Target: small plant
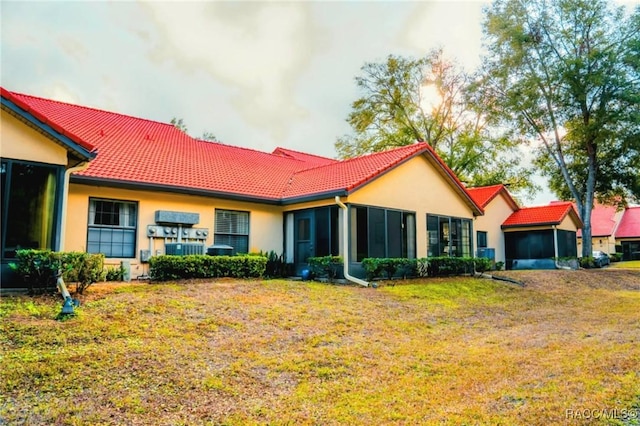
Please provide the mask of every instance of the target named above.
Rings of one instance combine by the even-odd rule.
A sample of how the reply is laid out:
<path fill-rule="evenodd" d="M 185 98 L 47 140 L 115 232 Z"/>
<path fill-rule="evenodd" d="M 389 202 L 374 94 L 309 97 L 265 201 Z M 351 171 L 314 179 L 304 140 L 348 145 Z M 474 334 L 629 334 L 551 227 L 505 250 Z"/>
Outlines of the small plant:
<path fill-rule="evenodd" d="M 308 263 L 313 275 L 320 277 L 327 277 L 331 283 L 338 276 L 339 272 L 343 267 L 344 262 L 342 256 L 324 256 L 322 257 L 311 257 L 308 259 Z"/>
<path fill-rule="evenodd" d="M 505 263 L 501 261 L 499 261 L 495 263 L 495 270 L 498 271 L 499 271 L 503 270 Z"/>
<path fill-rule="evenodd" d="M 591 269 L 596 267 L 595 259 L 590 256 L 586 256 L 579 259 L 580 267 L 587 269 Z"/>
<path fill-rule="evenodd" d="M 124 281 L 124 277 L 126 272 L 125 268 L 121 265 L 117 266 L 119 267 L 108 267 L 106 271 L 105 281 Z"/>

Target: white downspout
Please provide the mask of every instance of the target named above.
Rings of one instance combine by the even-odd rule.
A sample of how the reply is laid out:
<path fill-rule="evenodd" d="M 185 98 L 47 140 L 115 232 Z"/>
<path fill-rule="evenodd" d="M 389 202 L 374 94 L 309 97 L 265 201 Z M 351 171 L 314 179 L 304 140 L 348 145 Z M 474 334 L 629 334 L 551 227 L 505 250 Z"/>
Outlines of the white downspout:
<path fill-rule="evenodd" d="M 89 165 L 89 161 L 85 161 L 76 166 L 70 168 L 65 171 L 63 186 L 62 202 L 61 221 L 61 227 L 60 244 L 59 251 L 65 251 L 66 224 L 67 220 L 67 208 L 69 185 L 69 181 L 71 173 L 76 172 L 83 171 L 87 169 Z"/>
<path fill-rule="evenodd" d="M 343 272 L 345 279 L 365 287 L 369 286 L 368 282 L 358 278 L 351 276 L 348 271 L 349 265 L 349 241 L 348 210 L 347 206 L 341 202 L 340 196 L 335 196 L 335 201 L 338 206 L 343 210 L 343 253 Z"/>

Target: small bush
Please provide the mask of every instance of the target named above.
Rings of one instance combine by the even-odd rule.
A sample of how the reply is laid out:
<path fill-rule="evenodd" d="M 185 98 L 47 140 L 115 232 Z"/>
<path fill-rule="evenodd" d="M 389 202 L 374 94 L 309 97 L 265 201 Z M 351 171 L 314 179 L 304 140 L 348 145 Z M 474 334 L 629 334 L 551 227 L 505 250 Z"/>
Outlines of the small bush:
<path fill-rule="evenodd" d="M 321 257 L 310 257 L 308 260 L 308 264 L 312 273 L 317 277 L 325 277 L 332 281 L 337 277 L 343 268 L 344 262 L 342 256 L 325 256 Z"/>
<path fill-rule="evenodd" d="M 428 276 L 433 277 L 472 274 L 474 271 L 474 267 L 477 259 L 466 257 L 432 257 L 428 259 L 429 263 L 428 270 Z"/>
<path fill-rule="evenodd" d="M 620 262 L 622 259 L 622 253 L 612 253 L 608 256 L 610 256 L 610 261 L 613 262 Z"/>
<path fill-rule="evenodd" d="M 500 262 L 496 262 L 495 267 L 496 270 L 499 271 L 503 270 L 505 263 L 506 262 L 498 261 Z"/>
<path fill-rule="evenodd" d="M 590 256 L 586 256 L 579 259 L 580 267 L 587 269 L 595 268 L 596 267 L 595 260 L 594 258 Z"/>
<path fill-rule="evenodd" d="M 265 271 L 265 277 L 272 278 L 284 278 L 293 274 L 291 270 L 290 264 L 286 263 L 284 254 L 278 255 L 275 251 L 271 250 L 272 251 L 266 252 L 261 251 L 258 253 L 252 253 L 251 255 L 266 257 L 267 261 Z"/>
<path fill-rule="evenodd" d="M 265 256 L 249 255 L 227 256 L 191 255 L 185 256 L 163 255 L 150 257 L 150 276 L 152 280 L 162 281 L 197 278 L 219 278 L 223 277 L 240 278 L 257 278 L 265 275 L 267 260 Z"/>
<path fill-rule="evenodd" d="M 476 258 L 474 259 L 475 269 L 476 271 L 482 273 L 491 270 L 493 267 L 493 263 L 491 259 L 485 258 Z"/>
<path fill-rule="evenodd" d="M 60 270 L 63 274 L 63 280 L 67 283 L 76 283 L 76 293 L 82 294 L 84 290 L 94 283 L 104 280 L 106 273 L 104 269 L 104 254 L 92 254 L 81 252 L 55 252 L 48 250 L 17 250 L 16 255 L 16 262 L 9 265 L 29 288 L 30 295 L 56 289 L 56 278 Z"/>
<path fill-rule="evenodd" d="M 126 272 L 122 265 L 117 266 L 119 267 L 108 267 L 106 271 L 105 281 L 124 281 L 125 272 Z"/>

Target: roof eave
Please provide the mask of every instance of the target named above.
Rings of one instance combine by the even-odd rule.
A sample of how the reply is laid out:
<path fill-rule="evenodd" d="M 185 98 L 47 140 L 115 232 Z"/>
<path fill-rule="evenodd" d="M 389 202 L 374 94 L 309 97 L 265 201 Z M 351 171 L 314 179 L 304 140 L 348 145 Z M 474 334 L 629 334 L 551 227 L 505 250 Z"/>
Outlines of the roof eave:
<path fill-rule="evenodd" d="M 349 192 L 344 189 L 334 190 L 321 192 L 313 194 L 308 194 L 299 196 L 284 198 L 281 201 L 280 205 L 289 205 L 301 203 L 306 202 L 317 201 L 338 196 L 348 196 Z"/>
<path fill-rule="evenodd" d="M 83 160 L 89 161 L 95 158 L 97 153 L 88 150 L 72 139 L 56 130 L 49 124 L 41 120 L 34 115 L 3 95 L 1 98 L 1 106 L 12 115 L 19 119 L 29 126 L 42 133 L 49 138 Z"/>
<path fill-rule="evenodd" d="M 77 184 L 97 185 L 123 189 L 140 190 L 145 190 L 157 192 L 167 192 L 218 198 L 230 200 L 275 205 L 281 205 L 281 200 L 277 198 L 255 196 L 222 191 L 217 191 L 204 189 L 143 182 L 100 178 L 95 177 L 74 175 L 72 174 L 69 182 Z"/>

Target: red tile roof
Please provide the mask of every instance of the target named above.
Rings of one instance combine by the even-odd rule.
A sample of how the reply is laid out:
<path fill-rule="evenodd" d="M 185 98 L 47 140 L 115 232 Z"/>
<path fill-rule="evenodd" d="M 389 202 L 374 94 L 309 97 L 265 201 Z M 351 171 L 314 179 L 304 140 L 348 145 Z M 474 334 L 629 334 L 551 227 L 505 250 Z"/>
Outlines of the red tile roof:
<path fill-rule="evenodd" d="M 583 225 L 571 202 L 564 203 L 556 203 L 545 206 L 529 207 L 524 207 L 512 214 L 502 225 L 503 228 L 524 226 L 545 225 L 559 225 L 569 214 L 579 228 Z"/>
<path fill-rule="evenodd" d="M 45 118 L 54 125 L 97 149 L 98 154 L 87 169 L 72 176 L 75 182 L 97 181 L 115 184 L 139 184 L 160 188 L 191 191 L 263 200 L 273 202 L 292 201 L 299 198 L 332 193 L 348 193 L 414 156 L 424 154 L 466 202 L 475 214 L 482 214 L 482 210 L 471 198 L 458 178 L 426 143 L 420 143 L 343 161 L 339 161 L 279 148 L 272 154 L 192 138 L 172 125 L 111 112 L 15 93 L 11 94 L 34 113 Z"/>
<path fill-rule="evenodd" d="M 592 209 L 591 224 L 592 237 L 605 237 L 612 236 L 614 233 L 616 225 L 616 216 L 617 208 L 614 206 L 609 206 L 596 203 Z M 581 229 L 578 232 L 578 237 L 581 237 Z"/>
<path fill-rule="evenodd" d="M 287 158 L 296 159 L 302 161 L 311 166 L 319 166 L 336 163 L 338 160 L 333 159 L 321 156 L 297 151 L 280 147 L 277 147 L 271 154 L 282 156 Z"/>
<path fill-rule="evenodd" d="M 615 238 L 640 238 L 640 206 L 636 207 L 630 207 L 626 209 L 623 215 L 619 225 L 615 233 Z"/>
<path fill-rule="evenodd" d="M 467 191 L 474 201 L 480 206 L 484 208 L 494 199 L 499 195 L 502 195 L 513 210 L 518 210 L 519 206 L 511 196 L 506 187 L 502 183 L 497 185 L 487 186 L 481 187 L 467 188 Z"/>
<path fill-rule="evenodd" d="M 22 96 L 16 93 L 11 92 L 1 87 L 0 88 L 0 96 L 10 101 L 23 110 L 30 114 L 42 123 L 51 127 L 56 132 L 67 137 L 80 146 L 90 152 L 94 151 L 95 147 L 87 141 L 67 128 L 60 126 L 58 122 L 42 112 L 37 108 L 33 108 L 29 102 L 26 102 Z"/>

